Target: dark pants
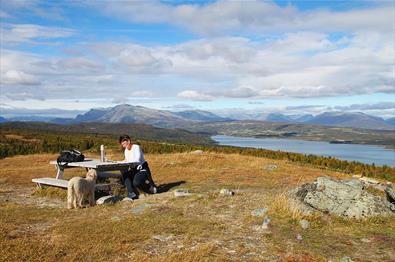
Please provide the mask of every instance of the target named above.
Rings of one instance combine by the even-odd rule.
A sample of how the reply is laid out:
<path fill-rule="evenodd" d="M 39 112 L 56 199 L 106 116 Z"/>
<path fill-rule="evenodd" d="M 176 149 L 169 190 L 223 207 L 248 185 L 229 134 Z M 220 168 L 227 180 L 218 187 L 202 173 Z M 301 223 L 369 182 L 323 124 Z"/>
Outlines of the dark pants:
<path fill-rule="evenodd" d="M 142 169 L 140 170 L 137 169 L 137 165 L 133 166 L 132 166 L 126 171 L 122 172 L 122 177 L 123 183 L 126 187 L 128 191 L 128 196 L 132 198 L 137 198 L 139 193 L 138 194 L 138 189 L 146 193 L 151 193 L 153 192 L 149 189 L 156 186 L 154 182 L 153 182 L 150 170 L 147 162 L 142 163 Z"/>

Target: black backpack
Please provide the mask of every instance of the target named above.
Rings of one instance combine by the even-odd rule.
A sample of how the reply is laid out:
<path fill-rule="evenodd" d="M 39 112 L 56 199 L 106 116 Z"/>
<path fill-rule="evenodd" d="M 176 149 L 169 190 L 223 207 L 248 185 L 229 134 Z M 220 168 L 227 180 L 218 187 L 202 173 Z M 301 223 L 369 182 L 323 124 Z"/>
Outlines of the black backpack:
<path fill-rule="evenodd" d="M 69 150 L 65 150 L 61 151 L 59 157 L 57 158 L 57 162 L 59 166 L 67 166 L 68 163 L 73 162 L 79 162 L 84 161 L 85 157 L 80 151 L 73 149 Z M 66 163 L 62 165 L 61 164 L 61 163 Z"/>

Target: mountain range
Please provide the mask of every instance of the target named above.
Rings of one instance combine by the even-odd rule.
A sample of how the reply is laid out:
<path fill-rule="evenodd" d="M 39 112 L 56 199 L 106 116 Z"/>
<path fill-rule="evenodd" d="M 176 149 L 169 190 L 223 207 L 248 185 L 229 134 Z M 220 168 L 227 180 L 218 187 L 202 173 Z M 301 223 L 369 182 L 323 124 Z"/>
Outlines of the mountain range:
<path fill-rule="evenodd" d="M 126 104 L 122 104 L 114 107 L 92 109 L 85 113 L 77 115 L 75 118 L 61 118 L 45 119 L 45 122 L 49 122 L 59 124 L 75 124 L 87 122 L 110 123 L 140 123 L 159 127 L 172 128 L 180 128 L 201 122 L 225 122 L 255 119 L 251 116 L 246 115 L 242 117 L 222 117 L 211 112 L 200 110 L 192 110 L 177 112 L 153 109 L 141 106 L 135 106 Z M 302 115 L 286 115 L 278 113 L 269 114 L 265 117 L 261 116 L 256 120 L 271 122 L 295 123 L 319 125 L 357 128 L 389 130 L 395 130 L 395 118 L 385 120 L 381 118 L 358 112 L 325 112 L 315 116 L 310 114 Z M 0 122 L 17 121 L 41 121 L 36 117 L 27 117 L 14 119 L 6 118 L 0 118 Z"/>

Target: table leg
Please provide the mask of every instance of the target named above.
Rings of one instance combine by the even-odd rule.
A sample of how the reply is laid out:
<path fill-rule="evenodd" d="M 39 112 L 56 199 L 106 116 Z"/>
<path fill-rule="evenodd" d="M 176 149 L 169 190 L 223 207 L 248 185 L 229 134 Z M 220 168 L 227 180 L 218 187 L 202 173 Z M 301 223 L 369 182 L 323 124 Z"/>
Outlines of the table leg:
<path fill-rule="evenodd" d="M 56 179 L 63 179 L 64 169 L 65 168 L 60 167 L 57 163 L 56 167 L 57 171 Z"/>

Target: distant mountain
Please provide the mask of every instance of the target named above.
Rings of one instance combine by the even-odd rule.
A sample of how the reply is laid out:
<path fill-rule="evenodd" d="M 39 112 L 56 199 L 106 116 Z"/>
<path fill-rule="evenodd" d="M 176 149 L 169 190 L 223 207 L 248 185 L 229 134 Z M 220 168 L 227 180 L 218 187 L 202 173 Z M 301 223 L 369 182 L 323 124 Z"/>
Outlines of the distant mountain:
<path fill-rule="evenodd" d="M 293 121 L 290 117 L 283 114 L 277 113 L 273 113 L 269 114 L 266 118 L 266 121 L 273 122 L 293 122 Z"/>
<path fill-rule="evenodd" d="M 193 110 L 177 112 L 173 112 L 165 110 L 158 110 L 140 106 L 134 106 L 126 104 L 122 104 L 111 108 L 100 108 L 92 109 L 85 113 L 79 115 L 74 119 L 66 119 L 58 118 L 51 121 L 52 123 L 63 124 L 76 124 L 86 122 L 111 123 L 138 123 L 162 127 L 172 127 L 183 126 L 191 122 L 224 121 L 231 120 L 227 118 L 223 118 L 208 111 L 197 110 Z"/>
<path fill-rule="evenodd" d="M 386 118 L 385 122 L 390 125 L 395 125 L 395 117 L 387 119 Z"/>
<path fill-rule="evenodd" d="M 49 121 L 49 122 L 55 124 L 57 124 L 66 125 L 79 123 L 75 120 L 77 119 L 71 118 L 54 118 Z"/>
<path fill-rule="evenodd" d="M 294 121 L 298 123 L 302 123 L 307 122 L 313 119 L 314 117 L 314 116 L 310 114 L 307 114 L 303 115 L 299 115 L 292 119 L 294 120 Z"/>
<path fill-rule="evenodd" d="M 229 121 L 233 119 L 228 118 L 224 118 L 217 115 L 213 113 L 207 111 L 199 110 L 186 110 L 188 111 L 175 112 L 173 113 L 183 118 L 191 120 L 202 121 Z"/>
<path fill-rule="evenodd" d="M 18 121 L 25 122 L 48 122 L 54 117 L 42 116 L 34 116 L 29 115 L 25 116 L 21 116 L 11 117 L 3 118 L 5 117 L 0 117 L 0 122 L 20 122 Z"/>
<path fill-rule="evenodd" d="M 106 114 L 107 112 L 111 110 L 111 108 L 94 108 L 83 114 L 79 114 L 75 119 L 75 121 L 76 123 L 85 122 L 95 121 Z"/>
<path fill-rule="evenodd" d="M 333 112 L 326 112 L 316 116 L 312 119 L 305 123 L 313 124 L 334 126 L 345 127 L 350 127 L 372 129 L 394 129 L 394 127 L 385 122 L 385 120 L 381 118 L 372 116 L 359 112 L 355 113 Z"/>
<path fill-rule="evenodd" d="M 314 118 L 314 116 L 310 114 L 300 115 L 286 115 L 279 113 L 272 113 L 268 115 L 265 120 L 271 122 L 284 122 L 297 123 L 301 123 L 309 121 Z"/>
<path fill-rule="evenodd" d="M 184 123 L 190 120 L 181 117 L 169 111 L 152 109 L 140 106 L 134 106 L 125 104 L 123 105 L 119 105 L 109 109 L 109 110 L 99 117 L 93 120 L 97 122 L 116 123 L 140 123 L 162 127 L 173 127 L 179 124 Z M 91 111 L 87 112 L 90 113 Z"/>

